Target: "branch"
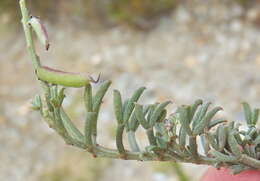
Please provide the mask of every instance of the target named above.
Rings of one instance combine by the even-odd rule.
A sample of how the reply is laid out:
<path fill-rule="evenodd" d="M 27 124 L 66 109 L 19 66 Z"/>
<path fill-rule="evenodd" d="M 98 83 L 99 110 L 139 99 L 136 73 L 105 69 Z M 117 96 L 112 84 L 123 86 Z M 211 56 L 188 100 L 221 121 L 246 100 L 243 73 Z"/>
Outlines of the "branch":
<path fill-rule="evenodd" d="M 45 43 L 45 47 L 48 47 L 48 43 L 45 28 L 41 30 L 42 26 L 39 19 L 32 20 L 27 11 L 25 0 L 20 0 L 20 4 L 22 15 L 22 22 L 26 39 L 27 46 L 37 77 L 41 83 L 44 94 L 43 96 L 36 96 L 32 103 L 33 110 L 38 110 L 49 126 L 57 132 L 64 140 L 68 144 L 88 151 L 95 157 L 103 157 L 117 159 L 148 161 L 161 161 L 186 162 L 190 163 L 212 165 L 218 168 L 224 166 L 229 168 L 235 173 L 250 169 L 260 169 L 260 132 L 256 127 L 259 115 L 259 109 L 252 110 L 248 103 L 243 103 L 247 128 L 243 131 L 239 125 L 232 121 L 227 122 L 225 118 L 214 119 L 214 116 L 223 109 L 219 107 L 210 108 L 210 103 L 205 103 L 201 100 L 197 100 L 191 105 L 187 105 L 179 106 L 175 112 L 167 115 L 167 107 L 171 101 L 146 105 L 138 102 L 145 89 L 144 87 L 137 89 L 130 98 L 123 99 L 120 92 L 114 89 L 113 96 L 114 112 L 117 124 L 116 139 L 115 137 L 116 149 L 105 148 L 97 143 L 97 128 L 100 110 L 103 99 L 111 84 L 111 81 L 106 81 L 99 85 L 97 90 L 93 92 L 91 83 L 93 83 L 92 78 L 76 73 L 70 73 L 41 66 L 39 58 L 36 53 L 32 36 L 32 30 L 36 31 L 36 35 L 41 42 Z M 65 98 L 66 97 L 64 93 L 65 87 L 76 87 L 85 89 L 84 94 L 82 98 L 85 104 L 86 114 L 85 125 L 83 133 L 76 127 L 65 111 L 62 105 Z M 148 144 L 144 149 L 140 149 L 135 134 L 140 127 L 144 129 L 147 135 Z M 126 148 L 123 141 L 124 133 L 127 134 L 128 142 L 130 146 L 130 151 Z M 199 151 L 199 147 L 203 147 L 203 151 Z M 37 23 L 32 26 L 28 23 Z"/>

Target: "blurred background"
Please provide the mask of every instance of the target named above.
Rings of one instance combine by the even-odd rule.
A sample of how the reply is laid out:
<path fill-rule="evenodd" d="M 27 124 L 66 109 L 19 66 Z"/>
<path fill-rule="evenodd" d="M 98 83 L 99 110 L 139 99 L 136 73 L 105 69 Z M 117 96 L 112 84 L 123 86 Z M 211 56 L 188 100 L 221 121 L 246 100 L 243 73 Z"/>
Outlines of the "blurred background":
<path fill-rule="evenodd" d="M 102 72 L 102 80 L 112 79 L 113 83 L 105 99 L 103 106 L 98 129 L 100 134 L 98 141 L 110 147 L 115 147 L 114 134 L 116 124 L 111 107 L 111 90 L 115 88 L 121 90 L 125 98 L 137 88 L 144 85 L 148 88 L 142 100 L 145 104 L 157 101 L 173 100 L 172 110 L 178 105 L 191 103 L 199 98 L 224 107 L 224 111 L 219 114 L 233 120 L 244 120 L 240 103 L 247 100 L 253 107 L 260 107 L 260 0 L 99 0 L 44 0 L 27 0 L 32 14 L 41 18 L 45 23 L 50 36 L 51 48 L 47 53 L 43 47 L 36 42 L 37 50 L 44 65 L 69 71 L 88 72 L 95 76 Z M 30 111 L 30 100 L 40 91 L 38 83 L 34 75 L 30 60 L 25 48 L 25 41 L 20 22 L 20 13 L 17 0 L 0 0 L 0 9 L 0 136 L 0 180 L 13 181 L 118 181 L 123 179 L 127 181 L 198 181 L 207 167 L 187 164 L 126 161 L 103 159 L 93 159 L 88 153 L 65 145 L 63 141 L 50 129 L 37 112 Z M 82 127 L 84 120 L 84 108 L 82 102 L 82 89 L 67 89 L 68 94 L 65 104 L 67 110 L 77 125 Z M 146 141 L 145 136 L 140 133 L 138 139 Z"/>

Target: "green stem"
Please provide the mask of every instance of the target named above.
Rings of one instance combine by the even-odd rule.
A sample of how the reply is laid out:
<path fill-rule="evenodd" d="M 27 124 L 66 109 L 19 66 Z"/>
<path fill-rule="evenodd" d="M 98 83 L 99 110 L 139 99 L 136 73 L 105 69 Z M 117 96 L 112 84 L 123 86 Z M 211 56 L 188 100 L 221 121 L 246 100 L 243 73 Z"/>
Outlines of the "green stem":
<path fill-rule="evenodd" d="M 26 1 L 24 0 L 20 0 L 20 5 L 22 16 L 22 20 L 21 20 L 23 27 L 25 35 L 27 46 L 28 51 L 30 55 L 34 69 L 36 69 L 40 67 L 41 66 L 40 61 L 36 53 L 32 36 L 32 32 L 30 27 L 28 23 L 28 22 L 30 19 L 29 13 L 26 7 Z"/>

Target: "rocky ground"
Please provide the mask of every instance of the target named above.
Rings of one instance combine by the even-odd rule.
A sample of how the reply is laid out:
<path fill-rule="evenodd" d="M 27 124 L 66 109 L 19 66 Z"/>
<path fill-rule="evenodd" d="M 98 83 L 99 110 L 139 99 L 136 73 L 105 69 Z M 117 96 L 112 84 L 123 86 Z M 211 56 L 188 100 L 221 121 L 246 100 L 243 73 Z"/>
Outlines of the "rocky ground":
<path fill-rule="evenodd" d="M 143 99 L 146 103 L 170 99 L 174 101 L 173 106 L 193 102 L 197 97 L 224 107 L 224 112 L 220 113 L 230 119 L 243 120 L 240 103 L 245 100 L 260 108 L 260 29 L 255 22 L 259 11 L 259 6 L 246 11 L 236 4 L 228 3 L 223 4 L 216 1 L 206 1 L 202 3 L 195 2 L 179 6 L 169 17 L 162 18 L 158 27 L 149 32 L 136 32 L 120 27 L 107 30 L 93 31 L 73 28 L 62 25 L 54 26 L 47 25 L 51 40 L 51 48 L 49 52 L 42 51 L 41 45 L 37 45 L 43 64 L 71 71 L 88 72 L 97 75 L 101 71 L 103 79 L 109 79 L 113 80 L 112 88 L 116 88 L 123 92 L 124 97 L 128 95 L 135 89 L 144 85 L 149 89 Z M 31 98 L 39 92 L 39 86 L 35 79 L 29 59 L 26 53 L 23 34 L 1 34 L 0 53 L 0 134 L 0 180 L 16 181 L 45 180 L 51 180 L 53 174 L 51 170 L 66 172 L 75 177 L 84 173 L 87 168 L 91 174 L 96 172 L 92 180 L 109 180 L 144 181 L 174 181 L 176 177 L 173 171 L 160 171 L 153 164 L 130 161 L 113 161 L 106 163 L 100 161 L 102 166 L 90 167 L 91 163 L 96 164 L 87 153 L 82 155 L 82 151 L 66 146 L 62 141 L 41 119 L 38 113 L 32 112 L 29 107 Z M 111 107 L 111 90 L 104 102 L 101 119 L 104 126 L 100 130 L 105 139 L 100 135 L 100 142 L 105 143 L 110 146 L 114 146 L 111 133 L 114 128 L 111 122 L 113 118 Z M 80 98 L 82 91 L 71 89 L 66 104 L 72 117 L 79 120 L 84 120 L 84 110 Z M 185 163 L 184 167 L 188 175 L 192 176 L 193 180 L 198 180 L 205 168 L 204 166 L 196 166 Z M 60 180 L 73 180 L 68 177 Z M 82 121 L 78 121 L 78 125 L 82 125 Z M 86 164 L 78 164 L 82 161 Z"/>

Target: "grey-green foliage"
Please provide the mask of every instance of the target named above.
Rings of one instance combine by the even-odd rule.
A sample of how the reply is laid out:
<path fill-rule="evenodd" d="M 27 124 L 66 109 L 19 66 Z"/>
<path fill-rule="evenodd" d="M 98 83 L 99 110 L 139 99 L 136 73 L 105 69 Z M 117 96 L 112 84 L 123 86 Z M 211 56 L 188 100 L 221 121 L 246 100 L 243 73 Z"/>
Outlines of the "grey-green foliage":
<path fill-rule="evenodd" d="M 150 161 L 176 161 L 212 165 L 216 167 L 224 166 L 230 168 L 234 174 L 244 170 L 253 169 L 260 169 L 260 131 L 256 126 L 259 116 L 259 109 L 252 109 L 247 103 L 243 103 L 244 112 L 245 112 L 246 125 L 244 129 L 233 121 L 228 121 L 223 118 L 215 118 L 217 112 L 221 111 L 222 107 L 210 107 L 211 103 L 205 103 L 201 100 L 196 101 L 190 105 L 183 105 L 178 107 L 174 113 L 167 114 L 167 107 L 172 101 L 167 101 L 146 105 L 141 100 L 141 95 L 144 93 L 145 87 L 138 88 L 129 98 L 123 99 L 119 91 L 115 90 L 113 96 L 114 111 L 117 125 L 116 136 L 115 140 L 116 144 L 116 149 L 107 148 L 97 143 L 97 127 L 103 99 L 111 84 L 111 81 L 105 81 L 97 86 L 97 90 L 93 90 L 91 83 L 86 85 L 81 99 L 85 102 L 86 115 L 85 122 L 85 129 L 78 129 L 63 108 L 63 102 L 65 98 L 65 89 L 61 80 L 61 85 L 54 85 L 50 82 L 39 80 L 41 84 L 44 94 L 35 98 L 32 104 L 34 110 L 38 110 L 49 126 L 57 132 L 64 140 L 68 144 L 88 151 L 95 157 L 104 157 L 118 159 Z M 33 65 L 35 69 L 41 67 L 40 60 L 35 51 L 29 24 L 29 14 L 26 8 L 26 0 L 20 0 L 21 7 L 23 18 L 22 22 L 26 37 L 27 47 L 32 59 Z M 139 146 L 135 133 L 141 126 L 147 135 L 148 143 L 142 150 Z M 130 147 L 130 151 L 124 144 L 124 137 L 126 133 Z M 204 152 L 200 152 L 198 148 L 199 142 L 202 146 Z"/>

